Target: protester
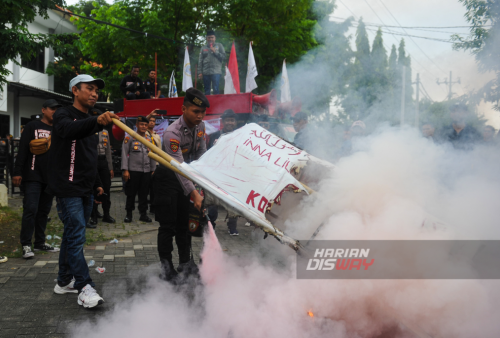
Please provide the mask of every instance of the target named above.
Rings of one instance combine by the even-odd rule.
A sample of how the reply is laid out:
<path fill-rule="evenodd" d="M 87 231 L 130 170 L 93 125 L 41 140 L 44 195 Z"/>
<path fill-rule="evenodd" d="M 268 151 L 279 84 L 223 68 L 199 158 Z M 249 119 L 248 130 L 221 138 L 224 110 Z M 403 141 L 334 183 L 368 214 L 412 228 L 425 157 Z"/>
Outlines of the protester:
<path fill-rule="evenodd" d="M 148 124 L 148 128 L 146 132 L 146 133 L 151 139 L 153 144 L 160 148 L 160 150 L 162 146 L 161 143 L 161 137 L 154 130 L 154 129 L 156 125 L 156 110 L 155 110 L 147 116 Z M 150 199 L 149 198 L 150 206 L 150 213 L 154 213 L 154 204 L 153 206 L 154 197 L 153 180 L 150 181 L 149 191 Z M 158 166 L 158 163 L 156 163 L 156 166 Z"/>
<path fill-rule="evenodd" d="M 428 139 L 433 142 L 435 142 L 435 135 L 434 137 L 435 132 L 435 128 L 433 124 L 429 122 L 424 122 L 423 124 L 422 122 L 421 130 L 423 137 Z"/>
<path fill-rule="evenodd" d="M 106 223 L 115 223 L 116 221 L 110 214 L 111 201 L 110 196 L 111 180 L 113 179 L 114 175 L 111 152 L 110 141 L 110 136 L 108 130 L 103 130 L 98 133 L 98 143 L 97 147 L 98 157 L 98 163 L 97 170 L 103 186 L 104 192 L 100 197 L 94 197 L 94 203 L 90 221 L 87 227 L 90 228 L 95 228 L 99 218 L 102 218 L 102 221 Z M 103 215 L 99 215 L 98 208 L 99 204 L 102 204 L 103 211 Z M 99 115 L 102 112 L 97 111 Z"/>
<path fill-rule="evenodd" d="M 140 214 L 139 220 L 148 223 L 153 222 L 147 215 L 148 206 L 147 199 L 151 177 L 156 168 L 156 161 L 148 157 L 149 149 L 143 144 L 134 138 L 126 136 L 123 142 L 122 149 L 122 177 L 127 182 L 125 191 L 127 196 L 126 203 L 126 217 L 123 222 L 131 223 L 133 218 L 132 213 L 135 208 L 135 200 L 137 193 L 139 196 L 139 203 L 138 207 Z M 148 126 L 148 121 L 146 117 L 138 116 L 136 123 L 137 133 L 151 143 L 152 139 L 146 133 Z"/>
<path fill-rule="evenodd" d="M 482 138 L 483 144 L 488 145 L 492 145 L 496 144 L 495 133 L 495 129 L 494 127 L 490 125 L 487 125 L 483 127 Z"/>
<path fill-rule="evenodd" d="M 153 69 L 151 69 L 148 75 L 148 77 L 144 82 L 145 89 L 147 93 L 149 93 L 150 97 L 153 98 L 165 98 L 165 96 L 161 94 L 160 84 L 155 77 L 157 72 Z M 155 86 L 155 81 L 156 79 L 156 84 Z M 155 92 L 155 88 L 156 90 L 156 95 Z"/>
<path fill-rule="evenodd" d="M 214 146 L 222 135 L 234 131 L 237 127 L 237 116 L 235 112 L 231 109 L 226 109 L 221 116 L 221 121 L 222 129 L 210 135 L 210 139 L 208 145 L 208 150 Z M 237 230 L 237 217 L 228 217 L 228 221 L 227 223 L 228 229 L 228 233 L 232 236 L 237 236 L 240 234 Z M 210 219 L 212 224 L 215 226 L 218 215 L 218 205 L 208 207 L 208 215 Z"/>
<path fill-rule="evenodd" d="M 443 142 L 450 142 L 455 149 L 468 150 L 472 149 L 474 145 L 481 140 L 481 135 L 477 130 L 466 122 L 469 112 L 467 106 L 458 102 L 450 108 L 450 115 L 452 122 L 452 124 L 443 128 L 440 133 L 440 140 Z"/>
<path fill-rule="evenodd" d="M 89 219 L 92 210 L 94 190 L 99 195 L 104 192 L 97 171 L 97 151 L 98 137 L 96 133 L 112 122 L 112 118 L 119 118 L 115 115 L 108 112 L 98 116 L 90 116 L 89 111 L 96 103 L 100 89 L 104 88 L 104 81 L 100 79 L 95 79 L 89 75 L 81 74 L 71 80 L 69 86 L 73 99 L 73 106 L 60 108 L 54 113 L 50 157 L 50 164 L 51 168 L 48 179 L 48 193 L 56 196 L 58 214 L 64 225 L 64 229 L 59 257 L 59 268 L 57 282 L 53 291 L 58 294 L 78 293 L 78 304 L 90 309 L 105 302 L 94 288 L 95 284 L 90 277 L 88 266 L 84 256 L 83 247 L 85 243 L 85 226 Z"/>
<path fill-rule="evenodd" d="M 32 248 L 32 239 L 35 234 L 34 251 L 40 251 L 57 252 L 60 250 L 45 243 L 45 232 L 49 213 L 52 207 L 53 197 L 45 191 L 47 187 L 48 175 L 50 168 L 49 156 L 50 140 L 53 127 L 53 115 L 58 107 L 63 107 L 56 100 L 51 99 L 44 102 L 41 109 L 43 116 L 40 120 L 34 120 L 29 122 L 25 127 L 25 132 L 21 134 L 21 138 L 18 152 L 13 172 L 12 182 L 14 186 L 19 187 L 22 183 L 24 188 L 23 209 L 20 238 L 24 259 L 35 257 Z"/>
<path fill-rule="evenodd" d="M 120 87 L 121 91 L 123 92 L 124 96 L 127 100 L 142 99 L 150 99 L 150 94 L 145 91 L 145 87 L 143 81 L 138 77 L 140 69 L 139 66 L 136 65 L 132 67 L 131 74 L 125 76 L 121 82 Z"/>
<path fill-rule="evenodd" d="M 308 151 L 309 145 L 311 142 L 311 133 L 309 129 L 308 122 L 308 117 L 306 113 L 302 112 L 298 112 L 292 119 L 294 128 L 297 133 L 294 138 L 294 145 L 303 150 Z"/>
<path fill-rule="evenodd" d="M 191 237 L 188 232 L 190 197 L 196 209 L 200 210 L 203 198 L 195 188 L 193 182 L 160 164 L 154 176 L 155 200 L 155 218 L 160 224 L 158 232 L 158 250 L 160 258 L 162 272 L 161 276 L 164 280 L 171 281 L 175 278 L 178 272 L 196 273 L 197 267 L 191 260 L 190 249 Z M 186 91 L 182 108 L 183 115 L 169 126 L 163 135 L 163 150 L 179 162 L 189 163 L 200 158 L 206 152 L 205 129 L 203 119 L 207 109 L 210 105 L 205 95 L 196 89 L 191 88 Z M 179 259 L 179 265 L 176 272 L 172 261 L 173 241 L 174 236 L 178 247 Z"/>
<path fill-rule="evenodd" d="M 198 64 L 200 73 L 199 78 L 203 80 L 205 95 L 211 95 L 211 89 L 213 89 L 213 94 L 219 94 L 219 84 L 222 71 L 222 63 L 225 61 L 226 57 L 225 51 L 223 45 L 215 42 L 216 38 L 214 30 L 208 30 L 206 38 L 207 44 L 201 48 Z"/>
<path fill-rule="evenodd" d="M 364 136 L 366 131 L 366 126 L 364 122 L 360 120 L 354 122 L 351 126 L 349 130 L 348 136 L 343 142 L 340 150 L 337 156 L 337 160 L 343 157 L 349 156 L 353 153 L 352 146 L 353 142 L 358 139 Z"/>

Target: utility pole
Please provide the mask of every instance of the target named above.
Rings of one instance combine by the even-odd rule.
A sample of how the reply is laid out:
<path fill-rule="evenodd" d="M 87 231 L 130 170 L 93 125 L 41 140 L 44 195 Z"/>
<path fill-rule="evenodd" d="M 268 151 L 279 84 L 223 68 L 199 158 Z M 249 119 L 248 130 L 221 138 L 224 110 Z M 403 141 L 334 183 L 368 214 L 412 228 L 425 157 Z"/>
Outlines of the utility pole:
<path fill-rule="evenodd" d="M 417 81 L 412 83 L 412 84 L 416 84 L 416 103 L 415 120 L 415 127 L 418 128 L 419 128 L 419 92 L 420 82 L 419 73 L 417 73 L 416 80 Z"/>
<path fill-rule="evenodd" d="M 457 84 L 461 84 L 461 81 L 459 77 L 458 80 L 454 82 L 452 80 L 452 71 L 450 71 L 449 80 L 445 78 L 442 82 L 438 79 L 437 79 L 436 83 L 439 85 L 444 84 L 449 86 L 448 100 L 451 100 L 452 96 L 452 85 L 456 83 Z"/>
<path fill-rule="evenodd" d="M 401 128 L 404 124 L 405 112 L 405 78 L 406 68 L 404 65 L 402 68 L 402 86 L 401 105 L 401 118 L 400 116 L 401 124 Z"/>

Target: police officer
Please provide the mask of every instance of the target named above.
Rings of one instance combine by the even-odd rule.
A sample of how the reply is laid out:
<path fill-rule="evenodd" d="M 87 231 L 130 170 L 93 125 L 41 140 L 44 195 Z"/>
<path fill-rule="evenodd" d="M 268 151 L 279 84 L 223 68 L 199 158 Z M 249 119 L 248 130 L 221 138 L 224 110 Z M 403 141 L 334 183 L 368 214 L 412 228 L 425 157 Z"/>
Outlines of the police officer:
<path fill-rule="evenodd" d="M 148 128 L 146 132 L 146 133 L 151 139 L 153 144 L 160 148 L 161 148 L 161 139 L 159 134 L 157 134 L 154 130 L 155 125 L 156 127 L 156 119 L 155 115 L 152 114 L 156 112 L 156 110 L 147 116 L 148 122 Z M 152 179 L 150 185 L 149 189 L 150 201 L 151 206 L 150 207 L 150 212 L 154 214 L 154 205 L 153 207 L 154 196 L 153 181 Z"/>
<path fill-rule="evenodd" d="M 126 203 L 126 209 L 127 213 L 124 222 L 128 223 L 132 222 L 132 212 L 135 208 L 135 198 L 138 192 L 139 198 L 139 204 L 138 208 L 141 215 L 139 220 L 145 222 L 153 222 L 147 215 L 147 198 L 151 176 L 156 167 L 156 162 L 148 157 L 149 149 L 136 139 L 126 136 L 123 142 L 122 149 L 122 163 L 123 179 L 127 182 L 125 191 L 127 196 Z M 136 124 L 137 129 L 137 133 L 148 141 L 152 142 L 150 137 L 146 133 L 148 122 L 145 116 L 138 116 Z"/>
<path fill-rule="evenodd" d="M 193 182 L 160 165 L 154 176 L 155 201 L 154 199 L 156 221 L 160 223 L 158 234 L 158 250 L 160 258 L 162 271 L 161 277 L 168 281 L 172 280 L 179 272 L 196 270 L 196 266 L 191 270 L 194 263 L 190 262 L 190 243 L 191 239 L 188 233 L 188 227 L 190 198 L 193 202 L 195 207 L 200 210 L 203 198 L 195 188 Z M 205 127 L 203 120 L 207 109 L 210 105 L 205 95 L 197 89 L 191 88 L 186 91 L 182 108 L 183 115 L 169 126 L 163 135 L 163 150 L 180 162 L 190 162 L 199 158 L 206 152 Z M 179 265 L 176 272 L 172 262 L 173 240 L 174 236 L 178 247 L 179 259 Z"/>
<path fill-rule="evenodd" d="M 104 194 L 98 197 L 102 203 L 104 214 L 101 221 L 108 223 L 114 223 L 116 222 L 114 218 L 110 216 L 110 205 L 111 207 L 110 194 L 111 180 L 114 176 L 112 161 L 109 132 L 105 129 L 97 133 L 98 137 L 98 144 L 97 148 L 98 154 L 98 171 L 104 190 Z M 92 225 L 97 225 L 97 218 L 100 217 L 98 210 L 98 204 L 94 202 L 90 223 Z"/>

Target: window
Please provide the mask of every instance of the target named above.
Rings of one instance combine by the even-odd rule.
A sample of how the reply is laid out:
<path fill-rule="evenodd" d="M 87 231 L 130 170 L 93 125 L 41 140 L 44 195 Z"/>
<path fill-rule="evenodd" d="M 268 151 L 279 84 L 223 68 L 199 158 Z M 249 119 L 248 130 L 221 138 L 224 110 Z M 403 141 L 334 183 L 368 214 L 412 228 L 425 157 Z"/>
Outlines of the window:
<path fill-rule="evenodd" d="M 27 60 L 23 59 L 21 63 L 23 68 L 24 67 L 38 72 L 44 73 L 45 71 L 45 49 L 43 48 L 34 56 L 32 56 L 30 60 Z"/>

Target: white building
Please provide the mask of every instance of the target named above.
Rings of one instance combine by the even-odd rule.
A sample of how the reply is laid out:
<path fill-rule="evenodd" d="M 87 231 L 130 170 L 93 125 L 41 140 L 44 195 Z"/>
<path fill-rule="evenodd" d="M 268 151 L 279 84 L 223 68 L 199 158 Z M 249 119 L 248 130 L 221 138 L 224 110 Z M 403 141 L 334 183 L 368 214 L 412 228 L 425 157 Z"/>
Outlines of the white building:
<path fill-rule="evenodd" d="M 20 67 L 10 60 L 7 66 L 12 73 L 8 78 L 9 83 L 3 87 L 3 92 L 0 90 L 0 138 L 10 134 L 16 137 L 20 137 L 20 127 L 31 120 L 31 116 L 41 113 L 41 106 L 44 101 L 52 98 L 61 101 L 71 102 L 71 97 L 68 90 L 68 95 L 63 95 L 53 92 L 54 88 L 54 77 L 46 74 L 45 70 L 49 62 L 54 62 L 54 51 L 50 48 L 46 48 L 40 50 L 36 57 L 28 61 L 19 59 Z M 64 34 L 77 32 L 77 28 L 69 19 L 69 15 L 55 10 L 48 10 L 48 19 L 37 16 L 34 22 L 28 24 L 28 30 L 32 33 Z"/>

